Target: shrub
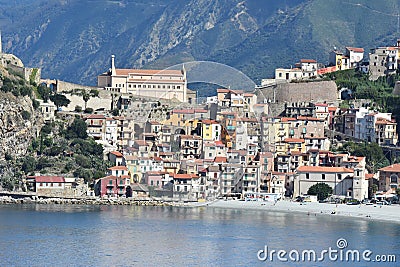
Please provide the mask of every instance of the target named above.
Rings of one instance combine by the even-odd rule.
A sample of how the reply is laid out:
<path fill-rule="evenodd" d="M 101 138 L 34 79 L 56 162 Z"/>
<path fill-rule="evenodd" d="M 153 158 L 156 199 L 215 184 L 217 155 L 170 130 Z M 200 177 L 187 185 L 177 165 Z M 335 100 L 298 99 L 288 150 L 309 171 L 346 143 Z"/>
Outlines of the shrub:
<path fill-rule="evenodd" d="M 82 107 L 78 105 L 76 106 L 75 107 L 75 111 L 78 112 L 82 112 Z"/>
<path fill-rule="evenodd" d="M 25 120 L 29 120 L 31 117 L 31 113 L 25 110 L 23 110 L 21 114 L 23 119 Z"/>
<path fill-rule="evenodd" d="M 89 113 L 89 114 L 93 113 L 93 108 L 86 108 L 84 111 L 84 113 Z"/>

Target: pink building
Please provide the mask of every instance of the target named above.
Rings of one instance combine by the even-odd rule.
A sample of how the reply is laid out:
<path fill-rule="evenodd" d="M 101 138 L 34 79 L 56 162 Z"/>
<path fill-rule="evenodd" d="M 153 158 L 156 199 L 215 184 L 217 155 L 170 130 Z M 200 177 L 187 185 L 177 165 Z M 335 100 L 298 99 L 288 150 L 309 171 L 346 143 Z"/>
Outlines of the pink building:
<path fill-rule="evenodd" d="M 103 196 L 116 197 L 132 197 L 132 188 L 130 184 L 130 176 L 128 175 L 123 175 L 119 177 L 113 176 L 114 175 L 110 175 L 105 177 L 104 177 L 97 180 L 95 186 L 95 195 L 103 197 Z"/>

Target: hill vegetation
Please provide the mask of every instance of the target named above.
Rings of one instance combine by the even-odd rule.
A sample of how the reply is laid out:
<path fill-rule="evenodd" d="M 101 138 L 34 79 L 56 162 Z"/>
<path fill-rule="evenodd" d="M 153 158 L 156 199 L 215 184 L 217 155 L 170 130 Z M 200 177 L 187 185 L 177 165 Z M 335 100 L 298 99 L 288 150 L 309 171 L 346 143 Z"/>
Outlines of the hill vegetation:
<path fill-rule="evenodd" d="M 21 111 L 22 120 L 31 120 L 39 130 L 39 134 L 35 135 L 36 131 L 31 132 L 29 137 L 25 138 L 24 142 L 28 142 L 26 154 L 21 155 L 2 147 L 0 162 L 0 183 L 2 187 L 11 190 L 17 187 L 22 187 L 22 178 L 26 175 L 35 175 L 36 173 L 84 178 L 86 182 L 90 182 L 94 179 L 105 176 L 109 163 L 103 160 L 103 148 L 87 135 L 87 127 L 85 122 L 79 117 L 71 117 L 64 119 L 58 118 L 54 121 L 45 123 L 41 120 L 35 119 L 41 117 L 41 113 L 38 109 L 40 103 L 35 99 L 41 99 L 45 101 L 50 99 L 60 106 L 66 105 L 70 102 L 64 95 L 56 94 L 46 87 L 27 82 L 17 73 L 9 69 L 7 70 L 0 67 L 1 72 L 0 81 L 0 91 L 11 98 L 29 96 L 31 99 L 31 109 L 25 109 Z M 18 118 L 13 116 L 13 111 L 8 110 L 6 116 L 9 120 L 17 122 Z M 11 101 L 2 96 L 2 100 Z"/>
<path fill-rule="evenodd" d="M 380 45 L 393 45 L 400 34 L 395 10 L 399 10 L 399 2 L 395 0 L 380 1 L 368 0 L 361 1 L 311 0 L 278 1 L 272 0 L 228 0 L 214 1 L 198 0 L 169 0 L 81 1 L 76 0 L 66 1 L 10 1 L 0 0 L 0 4 L 6 8 L 0 10 L 0 26 L 3 36 L 3 51 L 18 55 L 27 65 L 42 68 L 42 76 L 61 79 L 84 84 L 95 84 L 96 76 L 109 68 L 110 54 L 115 54 L 117 67 L 125 68 L 136 67 L 145 67 L 164 68 L 179 63 L 196 60 L 209 60 L 229 65 L 242 71 L 258 83 L 261 78 L 271 78 L 276 67 L 289 67 L 302 58 L 313 58 L 324 64 L 328 61 L 328 53 L 335 47 L 342 50 L 346 46 L 364 47 L 366 51 Z"/>

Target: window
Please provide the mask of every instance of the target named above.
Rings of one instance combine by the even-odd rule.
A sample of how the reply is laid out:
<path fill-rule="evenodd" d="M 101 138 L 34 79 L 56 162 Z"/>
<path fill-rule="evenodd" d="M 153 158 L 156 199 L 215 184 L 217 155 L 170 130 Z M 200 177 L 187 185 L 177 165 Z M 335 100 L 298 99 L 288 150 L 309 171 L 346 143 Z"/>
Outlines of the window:
<path fill-rule="evenodd" d="M 311 178 L 309 177 L 309 173 L 306 173 L 306 179 L 307 179 Z"/>
<path fill-rule="evenodd" d="M 326 179 L 325 174 L 322 174 L 322 180 L 325 180 Z"/>

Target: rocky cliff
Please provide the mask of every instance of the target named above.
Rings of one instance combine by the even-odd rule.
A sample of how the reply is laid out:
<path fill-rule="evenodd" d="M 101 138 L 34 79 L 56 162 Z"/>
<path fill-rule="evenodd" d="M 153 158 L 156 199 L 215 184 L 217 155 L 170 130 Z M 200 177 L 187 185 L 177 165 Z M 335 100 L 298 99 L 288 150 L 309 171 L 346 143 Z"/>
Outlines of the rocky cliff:
<path fill-rule="evenodd" d="M 5 93 L 0 91 L 0 160 L 3 160 L 7 154 L 13 157 L 19 157 L 25 155 L 33 137 L 35 137 L 40 130 L 43 119 L 40 113 L 33 110 L 31 99 L 27 96 L 18 98 L 10 93 Z"/>

